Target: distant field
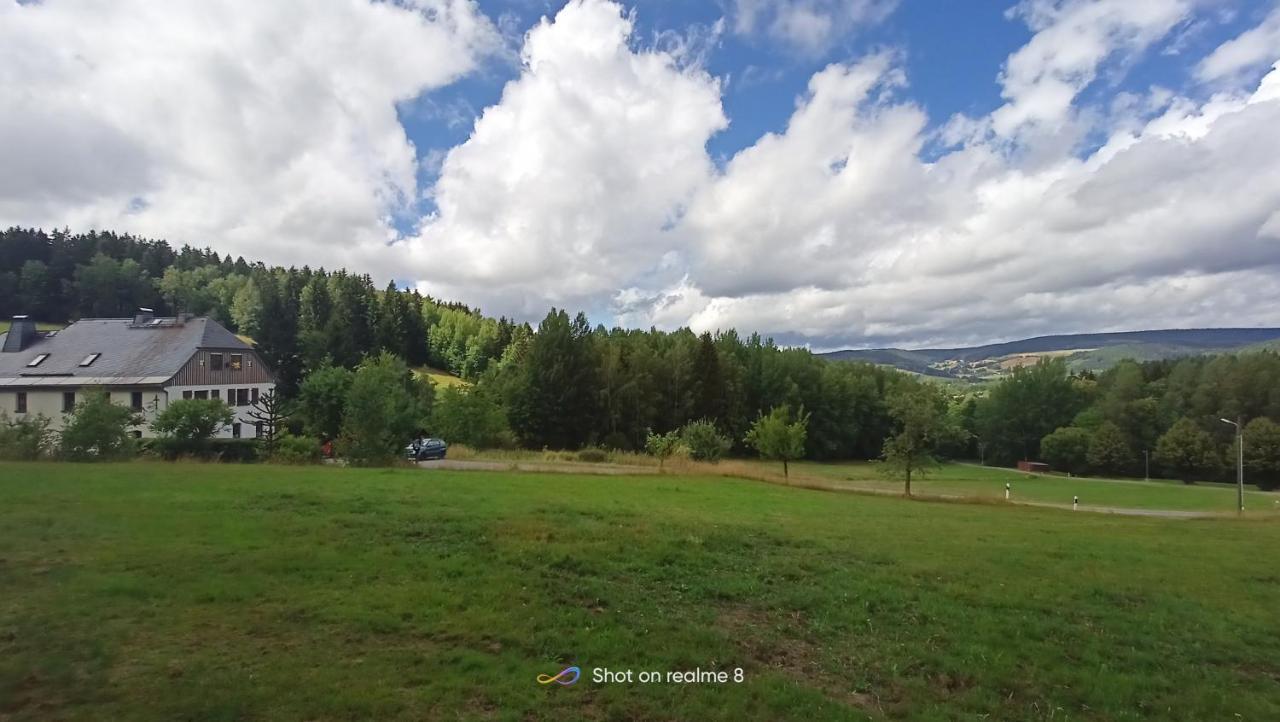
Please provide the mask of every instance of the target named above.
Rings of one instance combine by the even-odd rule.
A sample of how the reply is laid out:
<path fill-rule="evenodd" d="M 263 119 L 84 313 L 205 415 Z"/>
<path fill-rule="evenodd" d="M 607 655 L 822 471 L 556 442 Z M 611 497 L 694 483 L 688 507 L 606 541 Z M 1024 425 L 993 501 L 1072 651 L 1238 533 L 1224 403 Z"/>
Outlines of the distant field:
<path fill-rule="evenodd" d="M 1005 483 L 1011 484 L 1012 500 L 1071 505 L 1073 497 L 1078 496 L 1082 505 L 1151 509 L 1233 512 L 1236 508 L 1236 489 L 1233 485 L 1203 483 L 1188 485 L 1173 481 L 1110 480 L 1026 474 L 1009 469 L 960 464 L 946 464 L 913 481 L 913 491 L 917 493 L 975 498 L 1003 499 Z M 799 474 L 829 480 L 847 488 L 898 491 L 903 487 L 902 481 L 887 479 L 882 465 L 871 462 L 831 464 L 800 462 L 792 466 Z M 1247 510 L 1275 513 L 1280 518 L 1280 493 L 1258 491 L 1254 486 L 1246 486 L 1245 501 Z"/>
<path fill-rule="evenodd" d="M 0 720 L 231 719 L 743 719 L 1280 720 L 1280 580 L 1269 551 L 1280 547 L 1280 523 L 1257 520 L 1165 520 L 986 505 L 929 503 L 800 489 L 713 477 L 664 476 L 620 477 L 152 463 L 121 465 L 0 464 Z M 636 670 L 743 669 L 741 684 L 595 684 L 592 668 Z M 583 679 L 574 687 L 539 686 L 534 676 L 582 666 Z"/>
<path fill-rule="evenodd" d="M 37 329 L 41 331 L 59 330 L 64 327 L 62 324 L 56 324 L 37 322 Z M 12 321 L 7 319 L 5 320 L 0 320 L 0 333 L 4 333 L 8 331 Z"/>
<path fill-rule="evenodd" d="M 1002 500 L 1006 483 L 1011 485 L 1011 501 L 1069 505 L 1077 495 L 1082 505 L 1092 507 L 1233 513 L 1237 506 L 1235 485 L 1212 483 L 1185 484 L 1168 480 L 1116 480 L 1027 474 L 1006 468 L 947 463 L 913 479 L 913 493 L 923 496 L 941 496 L 981 500 Z M 844 462 L 830 463 L 801 461 L 790 464 L 792 484 L 901 494 L 904 484 L 878 462 Z M 683 473 L 735 476 L 785 483 L 780 462 L 734 459 L 711 465 L 676 460 L 668 462 L 668 469 Z M 572 452 L 498 451 L 476 451 L 459 446 L 450 458 L 506 462 L 539 462 L 574 463 L 576 456 Z M 1245 493 L 1246 511 L 1280 516 L 1280 493 L 1260 491 L 1248 484 Z M 616 453 L 607 458 L 610 464 L 654 466 L 657 461 L 647 455 Z"/>
<path fill-rule="evenodd" d="M 414 370 L 420 376 L 425 376 L 431 380 L 437 386 L 467 386 L 470 384 L 463 379 L 453 374 L 446 371 L 429 367 L 420 367 Z"/>

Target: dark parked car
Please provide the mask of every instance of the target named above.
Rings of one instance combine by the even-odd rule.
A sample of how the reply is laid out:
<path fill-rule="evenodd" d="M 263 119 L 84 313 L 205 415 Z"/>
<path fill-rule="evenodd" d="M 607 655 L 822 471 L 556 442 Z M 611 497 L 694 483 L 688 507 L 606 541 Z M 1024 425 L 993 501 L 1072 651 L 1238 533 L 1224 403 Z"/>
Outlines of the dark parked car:
<path fill-rule="evenodd" d="M 406 458 L 417 461 L 437 459 L 445 459 L 447 451 L 447 445 L 443 440 L 435 438 L 418 439 L 411 443 L 405 448 Z"/>

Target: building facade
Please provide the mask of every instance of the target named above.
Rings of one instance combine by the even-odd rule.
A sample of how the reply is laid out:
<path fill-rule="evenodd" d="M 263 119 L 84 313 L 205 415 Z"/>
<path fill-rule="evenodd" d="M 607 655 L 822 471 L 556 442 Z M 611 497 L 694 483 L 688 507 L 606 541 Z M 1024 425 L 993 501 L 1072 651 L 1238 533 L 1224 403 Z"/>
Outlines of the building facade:
<path fill-rule="evenodd" d="M 186 398 L 209 398 L 222 400 L 235 411 L 234 421 L 219 431 L 219 438 L 256 438 L 262 430 L 249 414 L 261 397 L 275 390 L 275 377 L 253 347 L 212 319 L 186 317 L 157 318 L 145 310 L 132 318 L 82 319 L 59 331 L 40 332 L 27 317 L 15 317 L 8 332 L 0 335 L 0 414 L 16 420 L 44 415 L 57 430 L 89 389 L 103 389 L 114 403 L 131 407 L 141 422 L 132 428 L 136 437 L 152 437 L 151 422 L 171 401 Z"/>

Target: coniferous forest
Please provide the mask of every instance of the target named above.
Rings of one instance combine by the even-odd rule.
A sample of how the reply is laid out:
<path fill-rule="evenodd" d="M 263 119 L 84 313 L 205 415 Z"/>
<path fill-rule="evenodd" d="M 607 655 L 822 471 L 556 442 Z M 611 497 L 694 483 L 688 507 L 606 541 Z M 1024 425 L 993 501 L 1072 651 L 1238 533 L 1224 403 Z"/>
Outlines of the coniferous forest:
<path fill-rule="evenodd" d="M 1141 476 L 1147 468 L 1187 481 L 1230 478 L 1234 468 L 1234 430 L 1219 418 L 1241 419 L 1246 426 L 1246 461 L 1252 482 L 1274 486 L 1280 478 L 1280 358 L 1268 351 L 1139 363 L 1126 361 L 1101 373 L 1071 373 L 1061 359 L 1018 370 L 994 385 L 933 387 L 899 371 L 866 364 L 824 361 L 804 349 L 778 347 L 771 340 L 726 329 L 711 333 L 593 327 L 582 313 L 553 309 L 537 325 L 484 315 L 477 309 L 389 285 L 379 289 L 369 276 L 342 269 L 272 267 L 212 251 L 106 232 L 76 233 L 15 228 L 0 232 L 0 318 L 23 313 L 45 323 L 64 323 L 85 317 L 121 317 L 147 306 L 160 314 L 205 314 L 254 341 L 278 375 L 281 396 L 294 408 L 293 423 L 302 432 L 330 438 L 341 434 L 345 399 L 356 368 L 375 359 L 448 371 L 470 382 L 468 387 L 437 389 L 423 406 L 421 423 L 472 444 L 572 449 L 590 446 L 642 451 L 648 438 L 705 420 L 736 453 L 745 453 L 744 439 L 754 419 L 782 406 L 807 415 L 804 456 L 817 460 L 878 458 L 905 423 L 894 397 L 927 392 L 937 412 L 930 453 L 1002 464 L 1039 458 L 1066 472 Z"/>

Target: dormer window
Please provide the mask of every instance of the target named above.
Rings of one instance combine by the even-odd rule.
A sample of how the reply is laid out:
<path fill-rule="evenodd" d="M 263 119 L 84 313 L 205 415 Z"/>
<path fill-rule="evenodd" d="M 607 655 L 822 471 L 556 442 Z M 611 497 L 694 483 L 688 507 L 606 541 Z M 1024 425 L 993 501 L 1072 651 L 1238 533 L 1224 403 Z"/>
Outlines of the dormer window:
<path fill-rule="evenodd" d="M 95 352 L 96 353 L 91 353 L 84 358 L 79 364 L 80 367 L 87 367 L 94 363 L 101 355 L 101 353 Z"/>
<path fill-rule="evenodd" d="M 46 353 L 39 354 L 29 362 L 28 361 L 27 367 L 35 367 L 39 366 L 42 362 L 48 358 L 49 354 Z"/>

